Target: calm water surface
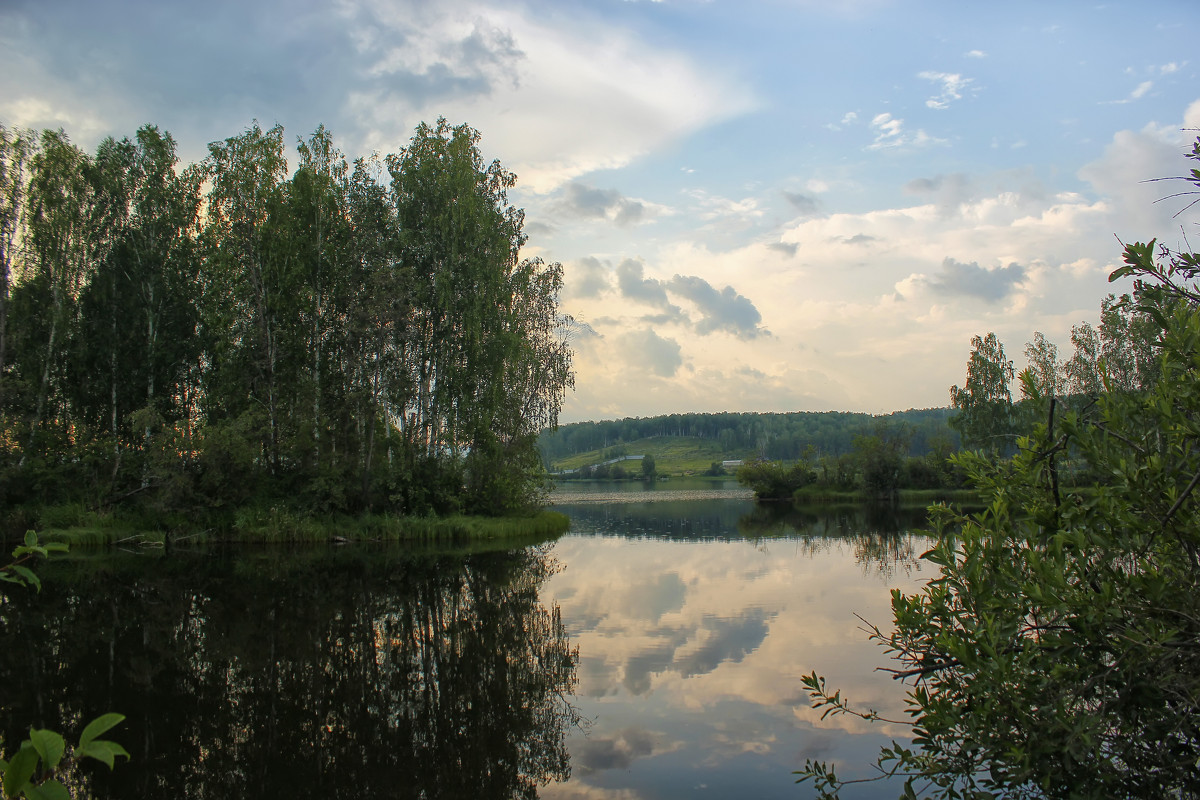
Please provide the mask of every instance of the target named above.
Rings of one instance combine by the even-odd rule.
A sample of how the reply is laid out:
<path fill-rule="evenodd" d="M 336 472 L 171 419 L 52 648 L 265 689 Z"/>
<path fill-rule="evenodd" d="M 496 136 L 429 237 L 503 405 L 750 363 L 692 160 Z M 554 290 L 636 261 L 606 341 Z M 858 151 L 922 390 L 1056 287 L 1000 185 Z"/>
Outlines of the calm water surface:
<path fill-rule="evenodd" d="M 6 740 L 24 735 L 30 723 L 76 732 L 81 720 L 115 709 L 129 718 L 114 734 L 135 756 L 110 775 L 104 767 L 69 776 L 79 796 L 213 798 L 242 797 L 531 797 L 556 798 L 807 797 L 813 793 L 790 775 L 809 756 L 837 762 L 840 775 L 862 774 L 879 746 L 905 730 L 842 718 L 817 721 L 799 679 L 815 668 L 850 697 L 887 715 L 902 715 L 902 689 L 874 670 L 886 657 L 858 629 L 857 615 L 883 624 L 890 619 L 889 588 L 911 588 L 927 576 L 917 558 L 929 543 L 911 531 L 919 518 L 851 509 L 809 513 L 756 508 L 738 486 L 676 483 L 669 487 L 572 485 L 554 498 L 573 521 L 572 532 L 552 544 L 489 552 L 349 547 L 117 553 L 45 566 L 43 593 L 10 590 L 0 601 L 0 664 Z M 873 785 L 856 796 L 892 796 L 898 790 Z"/>
<path fill-rule="evenodd" d="M 887 661 L 881 650 L 867 642 L 856 615 L 883 625 L 890 620 L 890 588 L 911 589 L 927 577 L 918 558 L 930 542 L 912 531 L 924 520 L 920 513 L 871 512 L 858 508 L 807 512 L 757 507 L 733 481 L 705 498 L 701 489 L 685 487 L 692 498 L 681 501 L 660 485 L 646 496 L 636 484 L 623 494 L 603 485 L 563 490 L 559 509 L 571 515 L 574 529 L 554 549 L 564 568 L 548 580 L 543 596 L 559 606 L 572 644 L 579 647 L 579 679 L 574 704 L 591 725 L 568 733 L 573 779 L 542 790 L 547 798 L 809 797 L 812 788 L 795 785 L 792 773 L 811 757 L 839 763 L 842 777 L 864 774 L 880 745 L 906 734 L 897 726 L 871 725 L 845 717 L 818 721 L 799 679 L 815 669 L 853 700 L 893 717 L 903 718 L 903 689 L 874 669 Z M 896 797 L 900 787 L 874 784 L 846 797 Z"/>

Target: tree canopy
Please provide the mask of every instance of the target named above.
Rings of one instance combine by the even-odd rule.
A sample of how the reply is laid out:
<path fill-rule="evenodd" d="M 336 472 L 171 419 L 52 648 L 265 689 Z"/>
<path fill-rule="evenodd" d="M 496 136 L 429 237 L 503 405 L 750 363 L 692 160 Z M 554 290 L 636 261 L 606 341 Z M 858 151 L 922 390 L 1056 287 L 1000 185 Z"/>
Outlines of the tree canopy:
<path fill-rule="evenodd" d="M 171 135 L 146 125 L 131 139 L 106 139 L 93 156 L 82 152 L 62 133 L 0 129 L 0 490 L 7 503 L 79 500 L 98 507 L 123 500 L 166 511 L 224 507 L 271 498 L 319 510 L 470 511 L 499 514 L 536 501 L 540 467 L 534 442 L 538 431 L 553 426 L 573 376 L 565 332 L 571 321 L 558 312 L 562 266 L 522 257 L 524 214 L 506 198 L 517 178 L 497 162 L 483 163 L 477 130 L 443 121 L 418 127 L 408 147 L 393 155 L 346 159 L 323 126 L 297 144 L 292 169 L 283 128 L 252 125 L 240 134 L 211 144 L 202 164 L 180 165 Z"/>

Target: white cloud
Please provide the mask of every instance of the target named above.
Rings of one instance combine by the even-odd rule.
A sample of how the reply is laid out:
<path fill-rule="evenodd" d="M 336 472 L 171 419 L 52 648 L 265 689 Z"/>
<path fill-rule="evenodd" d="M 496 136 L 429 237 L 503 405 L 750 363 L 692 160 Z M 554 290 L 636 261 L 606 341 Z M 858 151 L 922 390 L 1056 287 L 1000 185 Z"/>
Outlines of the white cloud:
<path fill-rule="evenodd" d="M 1125 242 L 1156 237 L 1173 247 L 1180 244 L 1178 205 L 1153 202 L 1171 191 L 1169 184 L 1145 182 L 1150 178 L 1180 174 L 1186 167 L 1181 157 L 1192 134 L 1179 128 L 1200 127 L 1199 100 L 1177 122 L 1117 133 L 1099 159 L 1078 172 L 1087 192 L 1054 191 L 1032 168 L 986 173 L 950 173 L 908 182 L 912 205 L 853 213 L 828 213 L 794 219 L 774 237 L 725 249 L 711 249 L 692 240 L 666 244 L 648 257 L 665 288 L 672 274 L 699 276 L 712 287 L 731 285 L 753 305 L 769 335 L 746 342 L 724 332 L 697 338 L 683 316 L 655 330 L 679 345 L 679 366 L 669 378 L 650 372 L 639 378 L 639 400 L 633 407 L 625 400 L 629 379 L 614 338 L 638 326 L 636 317 L 614 318 L 596 326 L 607 336 L 579 360 L 578 394 L 568 399 L 564 420 L 697 409 L 849 409 L 882 412 L 947 403 L 946 388 L 960 382 L 972 335 L 993 329 L 1014 353 L 1039 330 L 1055 341 L 1068 342 L 1071 325 L 1095 317 L 1101 297 L 1115 289 L 1106 278 L 1120 262 L 1119 236 Z M 876 130 L 902 140 L 907 134 L 902 121 L 885 114 L 876 117 Z M 578 307 L 585 319 L 612 312 L 615 304 L 601 296 Z"/>
<path fill-rule="evenodd" d="M 885 112 L 876 115 L 871 121 L 871 126 L 876 132 L 876 138 L 872 147 L 881 147 L 894 146 L 900 144 L 903 127 L 903 120 L 894 118 L 890 113 Z"/>
<path fill-rule="evenodd" d="M 964 56 L 969 58 L 980 59 L 986 58 L 987 54 L 983 51 L 976 49 L 965 52 Z"/>
<path fill-rule="evenodd" d="M 605 220 L 621 227 L 648 223 L 661 216 L 668 216 L 674 212 L 669 208 L 644 199 L 627 197 L 615 189 L 600 189 L 579 181 L 571 181 L 564 186 L 556 199 L 548 207 L 551 212 L 588 220 Z"/>
<path fill-rule="evenodd" d="M 748 197 L 736 200 L 716 195 L 698 189 L 686 192 L 696 203 L 696 215 L 707 222 L 718 220 L 744 227 L 765 214 L 756 197 Z"/>
<path fill-rule="evenodd" d="M 1150 92 L 1154 85 L 1153 81 L 1147 80 L 1142 82 L 1124 99 L 1112 101 L 1108 101 L 1109 104 L 1118 105 L 1131 103 L 1145 96 Z"/>
<path fill-rule="evenodd" d="M 927 107 L 940 110 L 948 108 L 951 103 L 962 98 L 964 93 L 973 82 L 972 78 L 964 78 L 960 74 L 929 71 L 918 73 L 920 78 L 941 84 L 941 90 L 939 94 L 927 100 L 925 104 Z"/>
<path fill-rule="evenodd" d="M 413 55 L 395 56 L 396 63 L 437 74 L 436 68 L 461 79 L 458 92 L 443 92 L 424 100 L 398 88 L 383 75 L 350 93 L 348 105 L 366 131 L 366 149 L 396 150 L 416 121 L 443 115 L 453 121 L 465 119 L 483 133 L 485 150 L 504 154 L 504 163 L 519 175 L 522 187 L 544 193 L 588 172 L 621 167 L 653 149 L 714 122 L 735 116 L 753 107 L 752 93 L 732 78 L 685 55 L 649 46 L 627 31 L 594 19 L 578 19 L 569 24 L 556 16 L 534 16 L 520 9 L 468 4 L 423 6 L 418 25 L 409 21 L 408 10 L 380 0 L 360 0 L 346 6 L 356 9 L 365 47 L 398 37 L 402 43 L 383 52 L 391 59 L 394 50 L 414 50 Z M 472 20 L 470 31 L 484 31 L 473 48 L 456 45 L 471 35 L 464 20 Z"/>
<path fill-rule="evenodd" d="M 910 133 L 904 129 L 904 120 L 893 117 L 889 112 L 883 112 L 873 117 L 870 124 L 875 134 L 875 139 L 866 149 L 871 150 L 876 150 L 907 147 L 920 147 L 938 144 L 946 144 L 945 140 L 932 137 L 921 128 L 915 133 Z"/>

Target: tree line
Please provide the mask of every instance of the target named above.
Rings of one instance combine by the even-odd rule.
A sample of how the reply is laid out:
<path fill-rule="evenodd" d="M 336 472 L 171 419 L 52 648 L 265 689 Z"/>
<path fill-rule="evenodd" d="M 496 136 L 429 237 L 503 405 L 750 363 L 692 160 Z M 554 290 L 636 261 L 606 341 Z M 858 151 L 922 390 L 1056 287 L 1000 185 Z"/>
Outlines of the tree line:
<path fill-rule="evenodd" d="M 1143 393 L 1157 384 L 1162 372 L 1157 346 L 1163 329 L 1162 294 L 1145 283 L 1118 297 L 1110 293 L 1101 301 L 1099 326 L 1094 327 L 1086 321 L 1071 327 L 1072 354 L 1068 359 L 1060 356 L 1058 347 L 1038 330 L 1024 348 L 1027 365 L 1018 382 L 1012 361 L 1008 359 L 1002 341 L 992 332 L 973 338 L 964 385 L 950 388 L 951 404 L 956 413 L 951 421 L 966 447 L 1007 455 L 1015 453 L 1018 436 L 1027 432 L 1038 419 L 1041 407 L 1033 399 L 1055 397 L 1066 407 L 1079 408 L 1090 403 L 1102 393 Z M 1014 401 L 1014 387 L 1019 382 L 1020 398 Z"/>
<path fill-rule="evenodd" d="M 957 434 L 948 428 L 950 408 L 901 411 L 888 415 L 833 411 L 823 412 L 761 413 L 754 412 L 682 413 L 642 418 L 572 423 L 542 433 L 538 445 L 547 464 L 580 453 L 611 448 L 640 439 L 661 436 L 692 437 L 717 441 L 725 453 L 749 452 L 766 459 L 796 460 L 813 450 L 820 454 L 836 456 L 851 453 L 856 437 L 875 434 L 882 423 L 888 430 L 903 431 L 906 454 L 922 456 L 943 446 L 948 438 L 950 447 L 957 449 Z"/>
<path fill-rule="evenodd" d="M 572 377 L 567 318 L 558 313 L 562 266 L 522 257 L 524 214 L 506 198 L 517 178 L 497 162 L 483 162 L 477 130 L 443 120 L 418 126 L 408 146 L 398 153 L 347 159 L 324 126 L 296 143 L 295 168 L 290 170 L 283 128 L 252 125 L 237 136 L 211 143 L 201 163 L 181 164 L 171 135 L 147 124 L 133 138 L 107 139 L 88 155 L 62 131 L 0 130 L 0 496 L 11 505 L 77 501 L 100 507 L 124 501 L 164 513 L 276 501 L 316 511 L 503 512 L 527 506 L 536 498 L 540 463 L 535 445 L 538 432 L 554 424 Z"/>

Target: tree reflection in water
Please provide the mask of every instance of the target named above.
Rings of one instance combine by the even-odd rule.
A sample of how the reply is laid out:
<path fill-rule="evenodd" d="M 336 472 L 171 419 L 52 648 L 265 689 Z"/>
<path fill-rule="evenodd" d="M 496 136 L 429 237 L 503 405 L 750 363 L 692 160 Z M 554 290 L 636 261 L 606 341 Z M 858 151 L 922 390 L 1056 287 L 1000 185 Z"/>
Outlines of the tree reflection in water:
<path fill-rule="evenodd" d="M 741 518 L 738 524 L 739 532 L 748 538 L 765 539 L 783 537 L 798 538 L 811 553 L 827 551 L 838 542 L 848 542 L 853 546 L 856 560 L 866 572 L 877 572 L 886 578 L 894 575 L 897 569 L 907 573 L 919 568 L 921 555 L 929 548 L 930 540 L 922 529 L 928 517 L 925 508 L 901 508 L 889 505 L 862 504 L 840 507 L 821 506 L 808 508 L 787 503 L 756 503 L 752 511 Z"/>
<path fill-rule="evenodd" d="M 45 568 L 42 594 L 10 592 L 0 605 L 0 668 L 5 676 L 4 739 L 19 742 L 31 724 L 69 731 L 81 720 L 112 709 L 128 715 L 117 737 L 135 756 L 129 765 L 70 778 L 87 796 L 209 798 L 246 797 L 535 797 L 539 786 L 569 777 L 566 730 L 578 720 L 567 699 L 576 683 L 577 651 L 571 647 L 557 610 L 539 601 L 539 588 L 556 567 L 546 548 L 466 555 L 401 556 L 352 550 L 219 554 L 82 560 Z"/>

